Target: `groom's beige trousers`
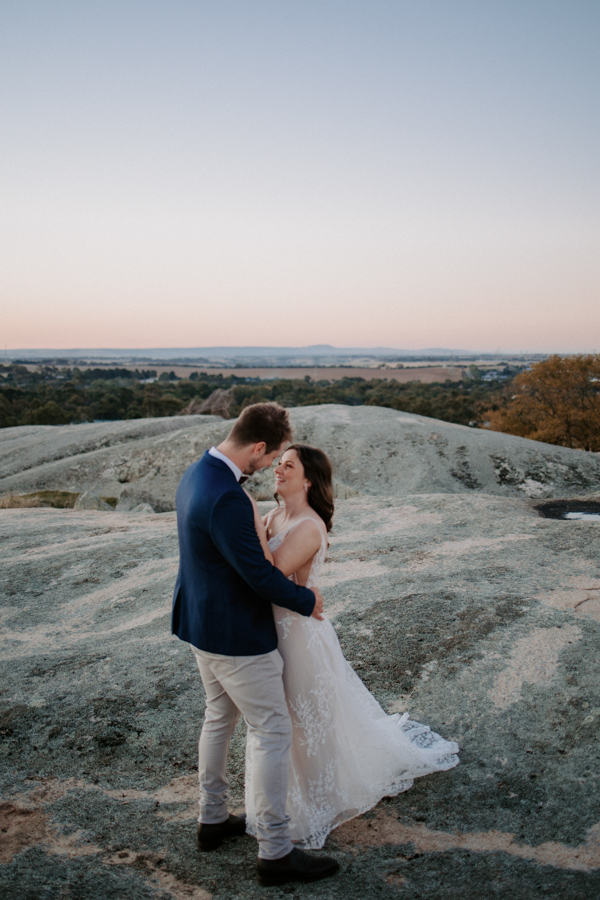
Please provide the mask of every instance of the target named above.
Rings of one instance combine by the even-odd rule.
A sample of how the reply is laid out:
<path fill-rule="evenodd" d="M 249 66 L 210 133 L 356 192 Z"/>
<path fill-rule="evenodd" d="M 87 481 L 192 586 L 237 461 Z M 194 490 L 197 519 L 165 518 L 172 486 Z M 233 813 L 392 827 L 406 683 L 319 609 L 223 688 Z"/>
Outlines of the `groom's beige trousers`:
<path fill-rule="evenodd" d="M 232 657 L 209 653 L 193 648 L 206 694 L 205 717 L 199 743 L 200 823 L 215 824 L 225 821 L 228 815 L 226 796 L 228 786 L 226 763 L 230 740 L 241 712 L 245 719 L 249 733 L 254 739 L 253 765 L 259 858 L 278 859 L 292 851 L 286 809 L 288 782 L 288 758 L 292 735 L 292 725 L 285 698 L 282 676 L 283 660 L 277 649 L 265 655 Z"/>

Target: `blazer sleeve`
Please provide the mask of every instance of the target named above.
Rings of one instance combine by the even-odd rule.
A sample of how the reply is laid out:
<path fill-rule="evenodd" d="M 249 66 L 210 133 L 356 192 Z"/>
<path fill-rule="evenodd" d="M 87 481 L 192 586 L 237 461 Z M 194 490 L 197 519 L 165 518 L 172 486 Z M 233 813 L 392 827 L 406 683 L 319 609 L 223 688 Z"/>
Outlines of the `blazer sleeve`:
<path fill-rule="evenodd" d="M 209 530 L 213 542 L 227 561 L 257 594 L 274 604 L 306 616 L 310 616 L 315 606 L 315 595 L 310 589 L 295 584 L 265 558 L 255 527 L 252 506 L 246 495 L 240 489 L 224 492 L 214 504 L 210 517 Z"/>

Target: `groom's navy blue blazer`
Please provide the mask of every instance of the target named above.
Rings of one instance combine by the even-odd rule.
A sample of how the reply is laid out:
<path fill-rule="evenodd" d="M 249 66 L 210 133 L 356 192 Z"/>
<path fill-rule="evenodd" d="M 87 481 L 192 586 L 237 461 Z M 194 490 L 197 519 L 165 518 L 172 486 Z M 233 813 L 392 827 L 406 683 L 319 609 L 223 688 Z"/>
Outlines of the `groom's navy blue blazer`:
<path fill-rule="evenodd" d="M 252 504 L 225 462 L 207 453 L 184 472 L 177 491 L 176 501 L 180 556 L 180 566 L 173 598 L 172 632 L 200 650 L 231 656 L 265 654 L 277 648 L 277 636 L 271 605 L 275 604 L 307 616 L 311 614 L 315 601 L 314 592 L 296 584 L 265 559 L 255 528 Z"/>

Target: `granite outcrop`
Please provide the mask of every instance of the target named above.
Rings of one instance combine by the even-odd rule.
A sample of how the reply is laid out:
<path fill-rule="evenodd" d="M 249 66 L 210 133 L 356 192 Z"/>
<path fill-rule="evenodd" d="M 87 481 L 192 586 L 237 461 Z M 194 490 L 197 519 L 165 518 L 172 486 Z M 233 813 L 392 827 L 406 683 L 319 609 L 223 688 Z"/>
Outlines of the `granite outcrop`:
<path fill-rule="evenodd" d="M 331 457 L 341 496 L 401 496 L 424 493 L 464 493 L 479 492 L 508 497 L 547 498 L 588 495 L 600 485 L 600 455 L 541 443 L 481 429 L 476 429 L 377 407 L 352 407 L 330 404 L 290 410 L 296 440 L 322 447 Z M 124 510 L 146 501 L 158 512 L 173 510 L 176 487 L 183 472 L 204 450 L 223 439 L 232 425 L 218 416 L 192 415 L 188 416 L 66 426 L 28 426 L 0 430 L 0 494 L 32 492 L 42 490 L 91 491 L 100 496 L 117 498 Z M 249 482 L 247 487 L 263 500 L 272 495 L 270 474 L 262 472 Z"/>
<path fill-rule="evenodd" d="M 170 599 L 178 562 L 172 495 L 180 473 L 198 454 L 224 436 L 231 424 L 206 416 L 57 428 L 6 429 L 0 436 L 1 491 L 86 490 L 120 499 L 116 509 L 0 509 L 1 666 L 0 699 L 0 888 L 12 900 L 67 898 L 93 900 L 217 900 L 296 897 L 455 900 L 592 898 L 600 895 L 599 737 L 600 733 L 600 523 L 543 517 L 535 507 L 549 500 L 598 495 L 599 457 L 377 408 L 326 407 L 292 410 L 297 439 L 323 446 L 334 462 L 338 487 L 335 525 L 321 583 L 326 605 L 348 659 L 389 713 L 405 711 L 461 745 L 461 766 L 417 781 L 413 789 L 333 831 L 325 849 L 341 862 L 341 874 L 328 882 L 282 890 L 259 888 L 254 879 L 256 844 L 250 837 L 237 838 L 212 855 L 196 853 L 196 747 L 205 701 L 190 649 L 169 634 Z M 241 726 L 233 737 L 230 772 L 232 808 L 243 805 L 244 732 Z M 255 493 L 272 493 L 271 472 L 257 479 Z"/>

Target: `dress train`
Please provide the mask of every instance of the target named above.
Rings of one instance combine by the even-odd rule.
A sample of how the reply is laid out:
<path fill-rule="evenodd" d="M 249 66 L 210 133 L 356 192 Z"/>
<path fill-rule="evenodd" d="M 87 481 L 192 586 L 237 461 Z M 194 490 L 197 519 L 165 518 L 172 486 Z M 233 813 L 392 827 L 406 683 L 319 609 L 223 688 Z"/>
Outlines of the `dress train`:
<path fill-rule="evenodd" d="M 385 796 L 394 796 L 410 788 L 415 778 L 437 771 L 450 769 L 458 764 L 458 746 L 404 715 L 386 713 L 345 659 L 335 631 L 328 619 L 321 621 L 274 606 L 274 612 L 279 641 L 278 648 L 284 660 L 284 685 L 293 725 L 293 738 L 290 754 L 287 812 L 290 818 L 291 839 L 307 848 L 321 848 L 330 832 L 344 822 L 372 808 Z M 248 833 L 256 834 L 252 769 L 253 743 L 249 736 L 246 751 L 246 804 Z M 327 539 L 323 530 L 320 550 L 315 555 L 307 583 L 308 587 L 315 586 L 325 558 Z M 278 549 L 289 530 L 274 536 L 268 543 L 272 550 Z"/>

